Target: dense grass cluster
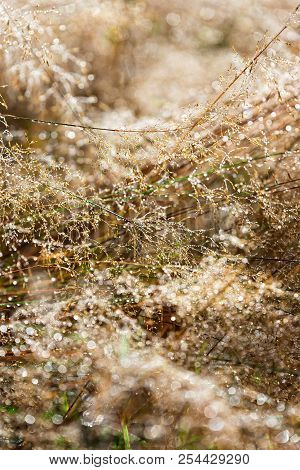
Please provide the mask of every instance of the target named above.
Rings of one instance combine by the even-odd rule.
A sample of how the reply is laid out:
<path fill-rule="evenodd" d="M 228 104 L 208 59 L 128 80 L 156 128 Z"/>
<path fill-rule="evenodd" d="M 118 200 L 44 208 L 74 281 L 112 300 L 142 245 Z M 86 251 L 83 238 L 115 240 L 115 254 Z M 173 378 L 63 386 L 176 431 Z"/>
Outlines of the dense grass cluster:
<path fill-rule="evenodd" d="M 299 14 L 294 1 L 179 0 L 89 0 L 36 2 L 32 0 L 10 0 L 0 4 L 0 448 L 185 449 L 190 448 L 289 449 L 299 448 L 299 332 L 300 262 L 299 239 L 300 218 L 299 111 Z"/>

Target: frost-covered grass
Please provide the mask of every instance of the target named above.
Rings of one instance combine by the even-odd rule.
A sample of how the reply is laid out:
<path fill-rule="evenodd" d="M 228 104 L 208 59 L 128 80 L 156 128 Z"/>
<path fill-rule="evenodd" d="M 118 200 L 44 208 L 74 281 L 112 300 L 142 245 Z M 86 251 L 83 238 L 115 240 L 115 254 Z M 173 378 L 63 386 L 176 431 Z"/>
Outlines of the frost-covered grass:
<path fill-rule="evenodd" d="M 3 1 L 0 7 L 0 127 L 0 448 L 210 449 L 299 448 L 299 148 L 299 18 L 294 1 L 204 1 L 189 0 L 109 1 L 42 2 L 38 9 L 33 1 Z"/>

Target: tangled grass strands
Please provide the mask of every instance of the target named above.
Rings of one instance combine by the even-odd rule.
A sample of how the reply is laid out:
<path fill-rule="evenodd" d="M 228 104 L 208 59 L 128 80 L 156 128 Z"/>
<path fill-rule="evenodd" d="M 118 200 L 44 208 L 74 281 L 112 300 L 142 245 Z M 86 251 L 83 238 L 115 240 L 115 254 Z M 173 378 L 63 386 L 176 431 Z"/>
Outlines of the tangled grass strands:
<path fill-rule="evenodd" d="M 295 449 L 299 447 L 299 267 L 299 72 L 297 11 L 284 26 L 281 22 L 294 7 L 291 0 L 238 2 L 230 0 L 179 3 L 175 0 L 140 2 L 81 0 L 67 4 L 61 0 L 33 10 L 32 1 L 11 0 L 0 18 L 0 82 L 0 164 L 0 448 L 93 449 L 253 449 Z"/>

